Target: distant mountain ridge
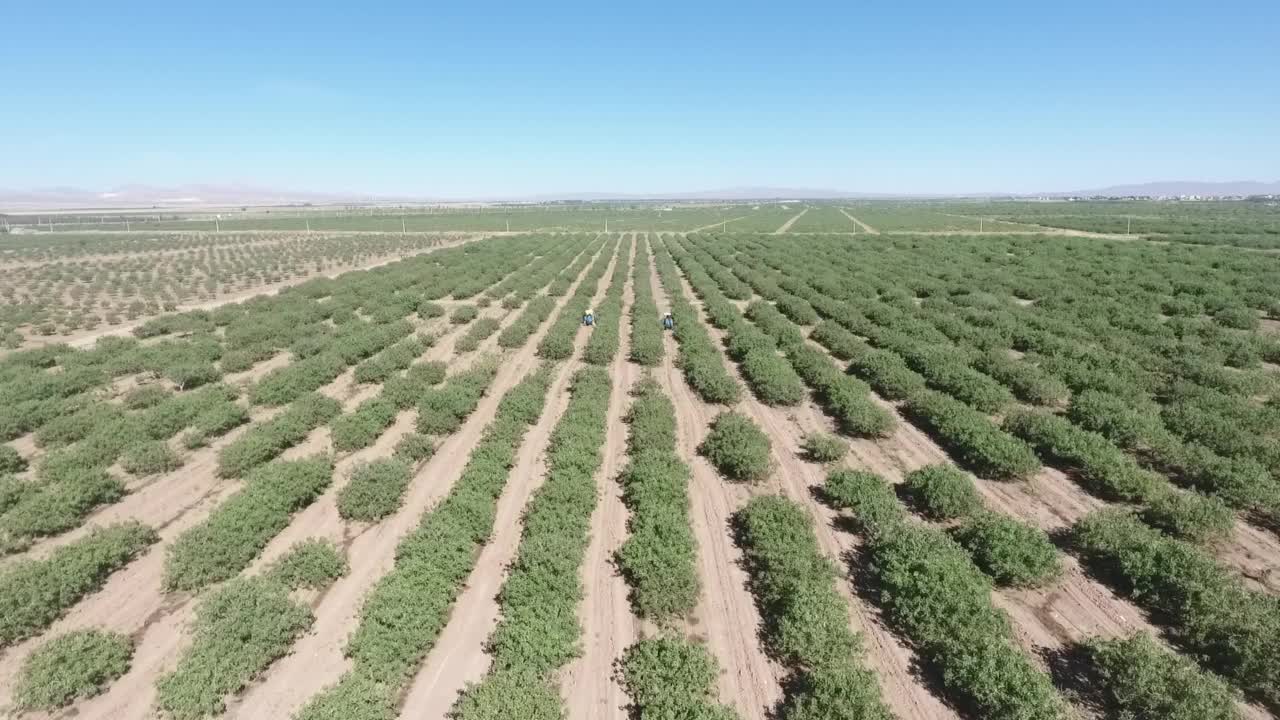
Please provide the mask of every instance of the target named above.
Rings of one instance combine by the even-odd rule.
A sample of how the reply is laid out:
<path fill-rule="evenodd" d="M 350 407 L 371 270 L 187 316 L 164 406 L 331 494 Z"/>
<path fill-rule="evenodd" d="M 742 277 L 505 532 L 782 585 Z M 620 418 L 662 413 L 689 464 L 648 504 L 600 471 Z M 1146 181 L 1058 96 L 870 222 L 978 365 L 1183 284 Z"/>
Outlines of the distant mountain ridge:
<path fill-rule="evenodd" d="M 479 196 L 471 198 L 450 198 L 404 195 L 378 195 L 342 192 L 293 191 L 236 184 L 193 184 L 170 187 L 126 185 L 103 191 L 66 187 L 14 190 L 0 189 L 0 209 L 19 212 L 40 209 L 114 209 L 159 207 L 167 209 L 256 205 L 371 203 L 398 203 L 518 202 L 671 200 L 676 201 L 729 201 L 762 200 L 908 199 L 986 197 L 1048 197 L 1093 196 L 1212 197 L 1280 194 L 1280 182 L 1237 181 L 1229 182 L 1167 181 L 1123 185 L 1067 192 L 1019 193 L 987 192 L 938 194 L 853 192 L 821 188 L 748 186 L 699 191 L 656 193 L 567 192 L 516 196 Z"/>
<path fill-rule="evenodd" d="M 1066 193 L 1047 193 L 1051 196 L 1092 196 L 1125 197 L 1129 196 L 1172 197 L 1199 196 L 1204 197 L 1225 197 L 1280 194 L 1280 182 L 1235 181 L 1231 182 L 1165 181 L 1111 186 L 1104 188 Z"/>

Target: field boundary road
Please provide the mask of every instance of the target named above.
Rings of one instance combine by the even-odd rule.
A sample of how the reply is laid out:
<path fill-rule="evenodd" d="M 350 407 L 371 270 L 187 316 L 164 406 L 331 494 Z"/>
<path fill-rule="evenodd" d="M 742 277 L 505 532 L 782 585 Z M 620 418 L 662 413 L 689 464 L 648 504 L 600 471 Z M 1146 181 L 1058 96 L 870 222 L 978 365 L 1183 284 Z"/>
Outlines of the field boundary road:
<path fill-rule="evenodd" d="M 842 208 L 840 208 L 840 212 L 861 228 L 864 232 L 875 235 L 876 234 L 880 234 L 880 231 L 868 225 Z"/>
<path fill-rule="evenodd" d="M 774 234 L 783 234 L 789 231 L 790 228 L 805 214 L 811 209 L 809 207 L 805 207 L 801 212 L 791 218 L 782 225 Z"/>

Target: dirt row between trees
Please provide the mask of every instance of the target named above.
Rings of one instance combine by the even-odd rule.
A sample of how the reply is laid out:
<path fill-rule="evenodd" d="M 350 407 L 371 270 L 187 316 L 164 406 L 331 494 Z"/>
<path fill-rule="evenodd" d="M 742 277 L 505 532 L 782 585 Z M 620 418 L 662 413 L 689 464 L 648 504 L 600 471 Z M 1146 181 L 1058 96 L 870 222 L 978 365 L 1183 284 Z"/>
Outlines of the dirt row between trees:
<path fill-rule="evenodd" d="M 630 317 L 634 307 L 634 285 L 630 271 L 623 289 L 621 315 L 619 319 L 619 349 L 609 369 L 613 384 L 608 413 L 602 466 L 596 476 L 598 499 L 591 521 L 590 542 L 584 559 L 583 576 L 584 597 L 577 613 L 583 629 L 583 654 L 565 667 L 560 688 L 571 720 L 626 720 L 629 698 L 611 671 L 613 663 L 642 633 L 641 623 L 632 612 L 626 582 L 614 565 L 613 556 L 627 538 L 628 511 L 622 501 L 622 490 L 618 477 L 627 461 L 627 427 L 623 420 L 630 404 L 629 393 L 639 376 L 639 367 L 630 361 Z M 644 234 L 634 233 L 629 266 L 634 268 L 638 244 L 644 241 Z"/>

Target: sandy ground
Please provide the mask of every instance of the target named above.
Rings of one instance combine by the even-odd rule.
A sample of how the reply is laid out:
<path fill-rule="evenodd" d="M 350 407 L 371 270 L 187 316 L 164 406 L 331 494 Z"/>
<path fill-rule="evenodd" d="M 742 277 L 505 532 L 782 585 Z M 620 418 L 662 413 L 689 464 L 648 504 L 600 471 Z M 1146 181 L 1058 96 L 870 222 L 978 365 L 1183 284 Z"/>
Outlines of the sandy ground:
<path fill-rule="evenodd" d="M 447 494 L 459 477 L 467 457 L 478 442 L 486 425 L 493 419 L 500 397 L 537 364 L 536 346 L 555 317 L 555 312 L 521 349 L 505 352 L 499 372 L 484 398 L 460 429 L 441 443 L 434 456 L 417 470 L 400 509 L 388 518 L 359 532 L 346 543 L 347 555 L 353 560 L 351 572 L 337 581 L 315 606 L 316 621 L 311 631 L 296 643 L 293 653 L 274 664 L 257 684 L 249 689 L 228 713 L 228 717 L 272 720 L 292 716 L 313 696 L 336 682 L 351 665 L 343 653 L 349 633 L 357 626 L 360 607 L 369 589 L 394 566 L 394 552 L 401 539 L 418 526 L 421 515 Z M 573 289 L 557 302 L 557 312 L 573 293 Z M 496 343 L 497 333 L 485 343 Z"/>
<path fill-rule="evenodd" d="M 505 581 L 509 565 L 515 559 L 523 529 L 522 516 L 528 500 L 545 480 L 546 468 L 544 455 L 550 436 L 568 404 L 568 385 L 573 373 L 583 364 L 573 359 L 561 367 L 548 392 L 547 405 L 538 421 L 525 438 L 507 484 L 498 502 L 493 535 L 482 550 L 464 589 L 456 602 L 448 623 L 415 676 L 402 702 L 400 717 L 406 720 L 420 718 L 443 718 L 467 684 L 482 681 L 491 663 L 484 645 L 499 621 L 500 611 L 497 595 Z M 616 258 L 616 254 L 598 283 L 592 302 L 593 307 L 602 302 Z M 590 335 L 580 326 L 575 339 L 574 359 L 579 357 Z"/>
<path fill-rule="evenodd" d="M 579 609 L 579 620 L 583 629 L 583 654 L 565 667 L 562 675 L 561 690 L 571 720 L 626 719 L 629 697 L 608 669 L 640 635 L 640 624 L 630 608 L 627 585 L 613 563 L 614 554 L 626 540 L 628 511 L 622 501 L 622 487 L 616 480 L 627 461 L 626 449 L 627 427 L 623 421 L 630 404 L 628 394 L 639 375 L 639 367 L 627 360 L 630 350 L 630 316 L 634 300 L 632 274 L 628 273 L 623 295 L 619 350 L 609 370 L 614 381 L 609 406 L 602 467 L 597 473 L 598 503 L 592 516 L 589 545 L 584 559 L 583 578 L 584 597 Z M 634 234 L 630 264 L 634 268 L 636 246 L 644 237 Z"/>
<path fill-rule="evenodd" d="M 871 234 L 879 234 L 879 231 L 873 228 L 851 214 L 841 207 L 840 212 L 843 214 L 855 224 L 864 232 Z"/>
<path fill-rule="evenodd" d="M 788 220 L 773 233 L 776 234 L 783 234 L 789 231 L 790 228 L 805 214 L 809 211 L 810 207 L 806 207 L 799 212 L 799 213 Z"/>
<path fill-rule="evenodd" d="M 690 518 L 698 548 L 697 561 L 703 587 L 693 617 L 686 628 L 687 634 L 703 642 L 722 668 L 718 688 L 720 702 L 734 707 L 745 720 L 764 720 L 782 697 L 783 669 L 766 655 L 758 638 L 762 620 L 747 585 L 748 577 L 742 565 L 742 553 L 732 540 L 730 518 L 758 489 L 724 481 L 696 449 L 708 432 L 710 422 L 721 408 L 709 406 L 694 395 L 675 364 L 678 348 L 670 333 L 664 335 L 666 350 L 657 378 L 675 405 L 677 422 L 677 452 L 692 469 Z M 668 306 L 667 294 L 651 269 L 654 298 L 660 308 Z"/>

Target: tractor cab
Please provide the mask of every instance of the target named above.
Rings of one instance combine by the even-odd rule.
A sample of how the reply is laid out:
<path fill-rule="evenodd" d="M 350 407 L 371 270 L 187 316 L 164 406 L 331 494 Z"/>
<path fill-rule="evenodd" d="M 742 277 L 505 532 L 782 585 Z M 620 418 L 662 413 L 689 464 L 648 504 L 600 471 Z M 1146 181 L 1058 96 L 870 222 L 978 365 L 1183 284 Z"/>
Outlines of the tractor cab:
<path fill-rule="evenodd" d="M 582 324 L 585 326 L 594 326 L 594 313 L 592 309 L 588 308 L 584 313 L 582 317 Z"/>
<path fill-rule="evenodd" d="M 673 330 L 674 326 L 674 319 L 671 312 L 665 313 L 662 322 L 664 330 Z"/>

